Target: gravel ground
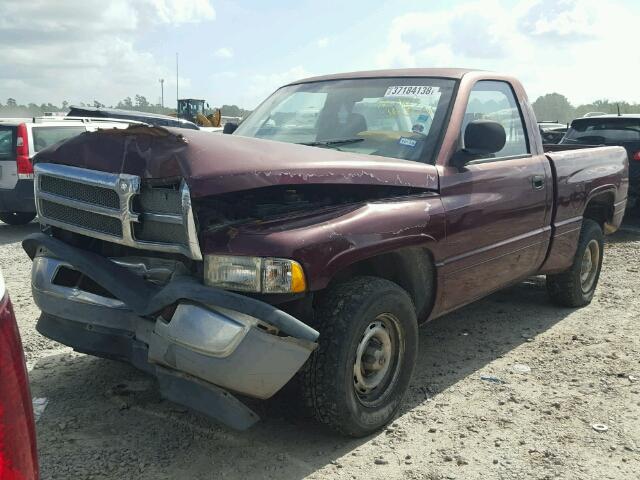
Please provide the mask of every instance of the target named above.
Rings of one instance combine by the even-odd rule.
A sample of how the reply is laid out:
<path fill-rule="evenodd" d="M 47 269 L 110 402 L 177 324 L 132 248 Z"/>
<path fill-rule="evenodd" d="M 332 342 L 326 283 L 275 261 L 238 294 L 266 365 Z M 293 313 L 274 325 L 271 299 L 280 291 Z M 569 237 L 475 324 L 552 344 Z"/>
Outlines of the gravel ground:
<path fill-rule="evenodd" d="M 400 417 L 381 434 L 361 440 L 344 439 L 309 421 L 288 415 L 292 405 L 277 401 L 263 402 L 257 407 L 264 420 L 247 432 L 234 432 L 160 398 L 153 380 L 126 365 L 79 354 L 39 335 L 34 328 L 38 312 L 31 299 L 29 281 L 30 262 L 18 244 L 25 235 L 37 230 L 36 224 L 13 228 L 0 223 L 0 262 L 15 306 L 29 365 L 33 396 L 50 400 L 37 426 L 42 478 L 145 479 L 179 478 L 368 479 L 549 479 L 639 479 L 640 475 L 640 352 L 639 321 L 640 228 L 632 228 L 609 237 L 599 289 L 591 306 L 578 310 L 555 308 L 547 302 L 543 280 L 536 278 L 494 295 L 422 327 L 418 363 L 409 394 Z M 595 431 L 592 424 L 605 424 L 606 432 Z M 486 376 L 500 379 L 500 384 L 481 379 Z"/>

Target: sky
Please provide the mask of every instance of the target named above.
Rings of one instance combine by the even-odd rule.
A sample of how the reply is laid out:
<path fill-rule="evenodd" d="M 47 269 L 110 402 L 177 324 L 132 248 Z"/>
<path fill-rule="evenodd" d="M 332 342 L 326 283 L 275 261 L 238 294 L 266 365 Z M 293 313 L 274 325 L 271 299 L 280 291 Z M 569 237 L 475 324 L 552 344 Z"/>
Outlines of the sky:
<path fill-rule="evenodd" d="M 204 98 L 212 105 L 235 104 L 251 110 L 278 87 L 292 80 L 316 75 L 366 69 L 412 67 L 468 67 L 514 74 L 522 81 L 532 101 L 540 95 L 553 92 L 565 94 L 574 105 L 605 98 L 640 103 L 640 42 L 639 38 L 640 0 L 463 0 L 457 1 L 309 0 L 0 0 L 0 103 L 11 97 L 22 103 L 92 103 L 94 99 L 111 106 L 127 96 L 144 95 L 152 104 L 160 101 L 160 78 L 164 79 L 164 106 L 176 106 L 176 52 L 179 56 L 179 97 Z"/>

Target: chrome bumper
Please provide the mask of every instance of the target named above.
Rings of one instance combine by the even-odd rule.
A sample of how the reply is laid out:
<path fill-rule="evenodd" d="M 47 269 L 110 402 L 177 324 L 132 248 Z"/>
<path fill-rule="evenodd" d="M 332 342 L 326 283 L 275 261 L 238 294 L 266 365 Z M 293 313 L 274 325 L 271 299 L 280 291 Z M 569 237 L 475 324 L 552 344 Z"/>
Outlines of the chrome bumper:
<path fill-rule="evenodd" d="M 179 376 L 172 384 L 182 384 L 191 379 L 201 387 L 222 388 L 260 399 L 269 398 L 285 385 L 302 366 L 316 346 L 317 332 L 273 307 L 275 317 L 283 321 L 279 328 L 263 319 L 247 314 L 261 305 L 252 305 L 253 298 L 237 304 L 244 312 L 202 301 L 208 287 L 175 278 L 158 292 L 159 286 L 138 294 L 149 296 L 148 302 L 139 301 L 132 307 L 126 298 L 139 279 L 122 267 L 105 259 L 96 260 L 92 272 L 85 271 L 83 258 L 61 258 L 65 252 L 70 257 L 87 254 L 64 244 L 58 249 L 59 241 L 36 233 L 38 248 L 24 248 L 33 255 L 32 286 L 34 300 L 43 313 L 37 329 L 44 335 L 86 353 L 128 361 L 158 377 Z M 111 285 L 99 284 L 113 294 L 114 298 L 63 285 L 56 278 L 62 267 L 82 272 L 96 282 L 114 275 L 121 277 Z M 158 312 L 163 310 L 165 302 L 177 306 L 171 317 L 166 319 Z M 235 294 L 217 291 L 217 299 L 225 299 L 226 293 L 235 301 L 239 300 Z M 147 304 L 157 306 L 156 314 L 149 314 Z M 286 330 L 300 332 L 303 338 L 287 334 Z M 229 424 L 215 412 L 204 412 Z M 178 299 L 172 302 L 171 293 Z M 119 292 L 123 298 L 116 298 Z"/>

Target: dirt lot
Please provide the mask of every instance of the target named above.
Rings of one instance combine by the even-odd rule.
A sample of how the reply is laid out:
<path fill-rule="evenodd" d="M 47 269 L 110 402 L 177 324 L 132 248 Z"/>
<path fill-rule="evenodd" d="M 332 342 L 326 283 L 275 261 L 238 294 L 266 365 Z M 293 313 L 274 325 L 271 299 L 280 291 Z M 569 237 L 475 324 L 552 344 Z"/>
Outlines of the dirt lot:
<path fill-rule="evenodd" d="M 421 329 L 418 365 L 405 406 L 396 422 L 377 436 L 360 440 L 343 439 L 309 421 L 288 415 L 291 406 L 272 401 L 258 406 L 264 420 L 247 433 L 232 432 L 160 398 L 152 380 L 126 365 L 78 354 L 40 336 L 34 328 L 38 312 L 31 300 L 29 281 L 30 262 L 18 243 L 26 234 L 36 231 L 38 226 L 12 227 L 0 224 L 0 260 L 16 309 L 30 369 L 33 397 L 45 397 L 50 401 L 37 426 L 42 478 L 147 479 L 170 478 L 225 478 L 322 479 L 337 478 L 396 479 L 521 479 L 525 478 L 640 479 L 640 227 L 609 237 L 600 285 L 592 306 L 579 310 L 560 309 L 549 305 L 541 279 L 528 281 L 431 323 Z M 599 433 L 591 425 L 604 423 L 609 429 Z M 482 380 L 492 376 L 505 383 Z"/>

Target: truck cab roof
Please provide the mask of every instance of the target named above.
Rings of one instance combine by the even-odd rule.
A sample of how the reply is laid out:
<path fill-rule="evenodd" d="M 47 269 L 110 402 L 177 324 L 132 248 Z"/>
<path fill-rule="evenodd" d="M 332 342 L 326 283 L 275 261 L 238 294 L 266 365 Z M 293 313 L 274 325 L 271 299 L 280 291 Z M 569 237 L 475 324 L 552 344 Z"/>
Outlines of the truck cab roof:
<path fill-rule="evenodd" d="M 362 78 L 406 77 L 432 77 L 443 78 L 460 79 L 465 75 L 471 72 L 482 72 L 478 70 L 459 68 L 407 68 L 405 69 L 388 69 L 350 72 L 311 77 L 291 82 L 290 85 L 322 81 L 347 79 Z"/>

